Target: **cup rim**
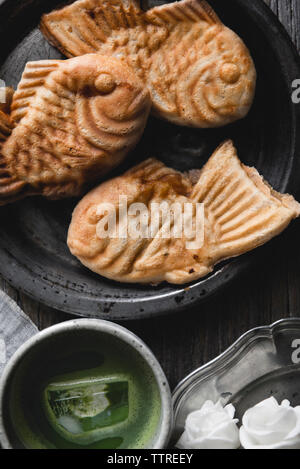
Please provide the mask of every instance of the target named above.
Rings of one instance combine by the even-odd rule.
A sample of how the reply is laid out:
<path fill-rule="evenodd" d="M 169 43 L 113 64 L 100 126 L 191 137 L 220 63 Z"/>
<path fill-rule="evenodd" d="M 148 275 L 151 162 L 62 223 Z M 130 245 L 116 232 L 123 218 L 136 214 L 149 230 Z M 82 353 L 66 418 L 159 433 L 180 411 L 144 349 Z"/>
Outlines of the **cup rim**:
<path fill-rule="evenodd" d="M 165 448 L 170 438 L 173 424 L 173 409 L 171 392 L 168 381 L 160 364 L 148 346 L 135 334 L 121 325 L 106 320 L 83 318 L 66 321 L 50 327 L 39 332 L 24 343 L 15 353 L 10 359 L 6 365 L 0 379 L 0 443 L 4 449 L 14 449 L 6 432 L 3 413 L 4 398 L 6 393 L 7 384 L 14 371 L 25 355 L 35 346 L 41 343 L 48 338 L 55 334 L 72 330 L 89 330 L 108 334 L 118 338 L 133 348 L 136 352 L 142 356 L 151 369 L 155 377 L 159 389 L 161 400 L 161 421 L 157 431 L 158 435 L 151 449 L 161 449 Z"/>

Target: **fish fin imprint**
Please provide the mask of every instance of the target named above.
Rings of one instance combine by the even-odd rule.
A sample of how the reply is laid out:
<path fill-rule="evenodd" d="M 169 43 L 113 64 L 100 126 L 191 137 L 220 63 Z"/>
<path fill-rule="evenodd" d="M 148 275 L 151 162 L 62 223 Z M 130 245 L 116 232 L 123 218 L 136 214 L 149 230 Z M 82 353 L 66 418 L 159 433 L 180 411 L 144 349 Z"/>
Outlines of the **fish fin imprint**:
<path fill-rule="evenodd" d="M 14 94 L 11 106 L 11 119 L 17 124 L 19 124 L 32 104 L 39 88 L 43 86 L 49 74 L 56 70 L 62 61 L 56 60 L 44 60 L 46 61 L 28 62 L 26 66 L 17 90 Z"/>
<path fill-rule="evenodd" d="M 143 21 L 144 13 L 140 6 L 139 0 L 80 0 L 60 10 L 56 10 L 43 16 L 40 25 L 40 29 L 49 42 L 57 48 L 68 57 L 73 57 L 83 55 L 88 53 L 103 52 L 102 47 L 112 35 L 113 31 L 133 28 Z M 117 37 L 114 42 L 118 42 Z"/>
<path fill-rule="evenodd" d="M 1 142 L 3 143 L 10 135 L 14 127 L 13 122 L 9 115 L 4 112 L 0 110 L 0 149 L 1 147 Z"/>
<path fill-rule="evenodd" d="M 264 244 L 282 232 L 293 219 L 300 216 L 300 205 L 291 195 L 277 193 L 259 174 L 256 169 L 245 166 L 239 160 L 236 149 L 231 141 L 227 141 L 219 147 L 202 170 L 199 181 L 193 189 L 192 200 L 205 204 L 205 217 L 209 236 L 208 257 L 213 264 L 225 259 L 238 256 Z"/>
<path fill-rule="evenodd" d="M 8 139 L 12 132 L 14 127 L 14 123 L 8 114 L 0 110 L 0 206 L 13 202 L 17 200 L 22 197 L 21 193 L 23 189 L 26 184 L 23 182 L 17 181 L 15 177 L 11 175 L 11 173 L 7 165 L 6 160 L 2 154 L 1 149 L 4 142 Z"/>
<path fill-rule="evenodd" d="M 5 159 L 1 152 L 2 144 L 8 139 L 12 132 L 14 127 L 14 124 L 9 114 L 11 102 L 13 94 L 12 88 L 6 88 L 5 92 L 6 98 L 5 103 L 1 103 L 0 110 L 0 206 L 6 204 L 8 200 L 12 199 L 15 200 L 15 195 L 21 188 L 19 184 L 17 184 L 13 177 L 12 177 L 7 167 Z"/>
<path fill-rule="evenodd" d="M 0 207 L 17 201 L 25 197 L 25 193 L 24 188 L 25 190 L 26 183 L 22 181 L 17 181 L 12 177 L 8 174 L 5 178 L 5 170 L 2 166 L 2 156 L 0 152 Z"/>
<path fill-rule="evenodd" d="M 22 192 L 25 186 L 25 182 L 19 181 L 12 175 L 7 165 L 6 160 L 2 154 L 1 149 L 2 145 L 11 133 L 13 129 L 13 125 L 11 121 L 7 115 L 0 111 L 0 206 L 13 202 L 23 197 Z M 3 124 L 5 124 L 5 131 L 8 134 L 3 136 Z M 8 124 L 6 127 L 5 120 Z"/>
<path fill-rule="evenodd" d="M 197 22 L 200 20 L 212 25 L 221 23 L 220 19 L 210 5 L 204 0 L 182 0 L 182 1 L 169 4 L 165 4 L 154 8 L 148 11 L 145 16 L 149 20 L 154 22 L 158 20 L 167 25 L 190 22 Z"/>

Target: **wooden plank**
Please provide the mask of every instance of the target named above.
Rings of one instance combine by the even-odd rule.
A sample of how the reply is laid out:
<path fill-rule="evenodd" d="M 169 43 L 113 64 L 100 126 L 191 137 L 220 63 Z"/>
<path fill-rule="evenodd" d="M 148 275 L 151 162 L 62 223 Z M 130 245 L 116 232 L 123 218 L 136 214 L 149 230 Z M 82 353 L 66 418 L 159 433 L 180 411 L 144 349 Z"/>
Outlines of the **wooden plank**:
<path fill-rule="evenodd" d="M 300 36 L 299 32 L 300 24 L 300 4 L 299 0 L 265 0 L 265 4 L 266 2 L 278 17 L 289 33 L 293 41 L 297 45 L 298 53 L 300 50 Z"/>

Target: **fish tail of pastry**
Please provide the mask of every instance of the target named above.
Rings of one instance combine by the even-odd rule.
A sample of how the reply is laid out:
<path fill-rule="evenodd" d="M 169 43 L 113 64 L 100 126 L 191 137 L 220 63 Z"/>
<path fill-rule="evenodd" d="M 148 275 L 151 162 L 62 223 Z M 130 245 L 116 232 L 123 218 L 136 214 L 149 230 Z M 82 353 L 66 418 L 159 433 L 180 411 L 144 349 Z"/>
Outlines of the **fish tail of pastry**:
<path fill-rule="evenodd" d="M 80 0 L 60 10 L 57 10 L 43 16 L 40 24 L 40 28 L 42 32 L 51 44 L 58 48 L 62 53 L 68 57 L 73 57 L 83 55 L 89 53 L 101 52 L 101 47 L 111 36 L 114 31 L 128 30 L 141 22 L 144 13 L 140 6 L 139 0 Z"/>
<path fill-rule="evenodd" d="M 206 23 L 212 25 L 219 23 L 221 23 L 219 18 L 210 5 L 204 0 L 184 0 L 162 5 L 149 10 L 146 15 L 148 19 L 152 19 L 155 23 L 159 18 L 162 23 L 170 25 L 186 22 L 197 22 L 201 20 Z"/>
<path fill-rule="evenodd" d="M 238 256 L 263 244 L 282 232 L 293 219 L 300 216 L 300 205 L 291 195 L 277 193 L 259 174 L 256 169 L 245 166 L 241 163 L 232 142 L 227 141 L 217 149 L 203 169 L 198 182 L 194 187 L 192 195 L 193 200 L 204 204 L 206 225 L 206 230 L 209 240 L 208 246 L 209 257 L 215 263 L 228 258 Z"/>

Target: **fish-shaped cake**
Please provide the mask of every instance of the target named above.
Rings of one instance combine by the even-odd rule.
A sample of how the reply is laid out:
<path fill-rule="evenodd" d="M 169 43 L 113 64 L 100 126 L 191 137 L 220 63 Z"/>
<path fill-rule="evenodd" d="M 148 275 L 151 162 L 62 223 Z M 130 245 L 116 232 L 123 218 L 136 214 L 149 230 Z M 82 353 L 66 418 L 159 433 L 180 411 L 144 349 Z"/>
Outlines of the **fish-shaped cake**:
<path fill-rule="evenodd" d="M 175 284 L 184 284 L 201 278 L 212 272 L 215 265 L 225 259 L 241 255 L 267 242 L 284 230 L 292 220 L 300 215 L 300 205 L 291 195 L 283 195 L 274 191 L 262 178 L 255 169 L 244 166 L 240 161 L 232 142 L 228 141 L 218 148 L 201 171 L 196 184 L 191 183 L 190 177 L 170 169 L 156 159 L 149 159 L 122 176 L 106 182 L 86 195 L 75 209 L 68 235 L 68 244 L 71 251 L 86 267 L 103 276 L 121 282 L 150 283 L 155 284 L 165 281 Z M 157 209 L 151 211 L 151 204 L 166 202 L 171 206 L 175 203 L 184 206 L 188 203 L 193 207 L 197 204 L 204 208 L 203 233 L 203 241 L 198 246 L 186 244 L 193 241 L 189 234 L 178 237 L 172 230 L 173 236 L 163 236 L 167 218 L 160 216 L 151 237 L 139 236 L 133 231 L 124 231 L 124 214 L 121 202 L 125 196 L 128 201 L 127 217 L 133 224 L 138 220 L 130 211 L 133 203 L 141 204 L 149 208 L 147 224 L 152 226 L 150 218 L 157 215 Z M 102 236 L 99 232 L 99 222 L 114 215 L 117 229 L 111 232 L 114 236 Z M 178 216 L 173 215 L 169 223 L 174 227 Z M 99 211 L 99 204 L 106 204 L 107 212 Z M 190 218 L 196 228 L 195 218 Z"/>
<path fill-rule="evenodd" d="M 28 63 L 18 88 L 13 97 L 10 116 L 0 109 L 0 206 L 29 195 L 41 195 L 53 199 L 76 196 L 81 194 L 86 184 L 100 178 L 117 165 L 137 143 L 143 133 L 151 106 L 151 102 L 148 90 L 130 67 L 122 60 L 112 57 L 104 57 L 99 54 L 91 54 L 63 61 L 50 60 Z"/>
<path fill-rule="evenodd" d="M 156 7 L 146 12 L 141 9 L 139 0 L 80 0 L 62 9 L 43 16 L 40 27 L 45 37 L 65 55 L 71 57 L 93 52 L 125 58 L 149 87 L 153 105 L 153 112 L 158 116 L 179 125 L 204 128 L 219 127 L 233 122 L 246 116 L 252 104 L 255 92 L 256 80 L 256 70 L 249 51 L 241 39 L 231 30 L 224 25 L 210 6 L 203 0 L 186 0 Z"/>

